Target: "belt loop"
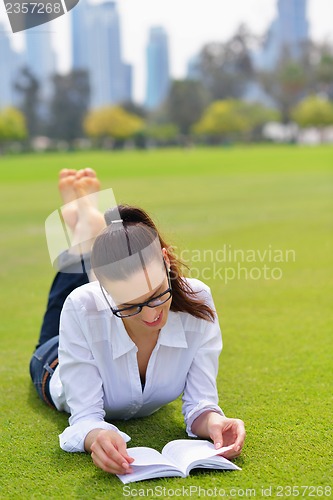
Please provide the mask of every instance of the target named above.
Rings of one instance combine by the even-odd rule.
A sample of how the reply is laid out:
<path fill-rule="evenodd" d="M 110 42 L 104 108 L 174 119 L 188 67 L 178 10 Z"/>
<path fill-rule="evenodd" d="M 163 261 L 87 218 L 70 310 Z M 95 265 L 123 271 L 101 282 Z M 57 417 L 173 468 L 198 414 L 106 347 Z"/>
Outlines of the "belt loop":
<path fill-rule="evenodd" d="M 51 375 L 53 375 L 54 371 L 48 363 L 47 363 L 42 367 Z"/>
<path fill-rule="evenodd" d="M 54 372 L 54 368 L 58 365 L 58 358 L 57 358 L 51 363 L 51 367 L 47 362 L 43 367 L 46 371 L 43 377 L 42 382 L 41 390 L 42 392 L 44 401 L 52 408 L 55 409 L 55 406 L 53 402 L 54 401 L 50 401 L 50 398 L 52 399 L 49 392 L 49 383 L 50 375 L 51 377 Z M 48 394 L 50 397 L 49 399 Z"/>

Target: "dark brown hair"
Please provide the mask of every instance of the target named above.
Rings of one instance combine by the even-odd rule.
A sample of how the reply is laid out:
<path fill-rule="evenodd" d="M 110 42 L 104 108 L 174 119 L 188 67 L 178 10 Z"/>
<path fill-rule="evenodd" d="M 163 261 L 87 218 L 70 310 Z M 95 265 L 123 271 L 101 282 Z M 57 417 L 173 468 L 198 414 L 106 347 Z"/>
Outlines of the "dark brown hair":
<path fill-rule="evenodd" d="M 170 264 L 170 277 L 172 285 L 172 300 L 170 309 L 175 312 L 185 312 L 197 318 L 210 321 L 214 320 L 215 312 L 205 301 L 197 297 L 198 293 L 191 288 L 182 271 L 184 264 L 177 258 L 172 249 L 163 238 L 150 217 L 142 208 L 126 205 L 119 205 L 115 208 L 108 210 L 105 214 L 107 227 L 96 239 L 93 246 L 91 260 L 93 269 L 98 280 L 103 282 L 103 278 L 116 279 L 125 279 L 135 271 L 134 265 L 122 265 L 122 260 L 127 256 L 141 251 L 155 241 L 157 236 L 161 247 L 166 249 Z M 112 276 L 109 272 L 110 266 L 105 264 L 117 262 L 117 266 L 112 266 Z M 120 215 L 122 222 L 111 223 L 111 221 L 118 220 Z"/>

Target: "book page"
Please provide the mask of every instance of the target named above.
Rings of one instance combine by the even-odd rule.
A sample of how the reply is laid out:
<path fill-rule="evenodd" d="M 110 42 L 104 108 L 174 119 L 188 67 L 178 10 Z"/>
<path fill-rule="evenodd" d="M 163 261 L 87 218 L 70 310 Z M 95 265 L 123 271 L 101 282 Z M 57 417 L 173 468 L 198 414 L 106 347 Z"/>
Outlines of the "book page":
<path fill-rule="evenodd" d="M 127 484 L 133 482 L 150 479 L 165 477 L 185 477 L 178 469 L 172 468 L 172 469 L 162 465 L 156 466 L 150 465 L 148 466 L 143 466 L 133 467 L 133 472 L 128 474 L 117 474 L 118 478 L 122 481 L 123 484 Z"/>
<path fill-rule="evenodd" d="M 145 447 L 135 447 L 131 448 L 127 448 L 128 455 L 134 458 L 134 462 L 130 465 L 133 470 L 133 472 L 129 474 L 117 474 L 118 478 L 125 484 L 137 481 L 151 478 L 162 477 L 181 476 L 182 474 L 178 469 L 176 465 L 171 462 L 168 458 L 163 456 L 157 451 L 151 448 Z"/>
<path fill-rule="evenodd" d="M 231 448 L 230 446 L 217 449 L 216 450 L 213 444 L 206 440 L 193 440 L 181 439 L 172 441 L 165 445 L 161 453 L 172 462 L 177 464 L 180 470 L 185 474 L 187 474 L 189 468 L 205 461 L 210 465 L 214 466 L 225 463 L 225 468 L 236 469 L 238 467 L 228 460 L 221 456 L 217 457 L 216 456 Z M 209 458 L 212 460 L 207 460 Z"/>
<path fill-rule="evenodd" d="M 127 448 L 128 455 L 134 458 L 134 462 L 130 465 L 133 466 L 164 465 L 165 465 L 177 468 L 177 465 L 168 457 L 164 456 L 156 450 L 152 448 L 146 447 L 133 447 L 131 448 Z"/>

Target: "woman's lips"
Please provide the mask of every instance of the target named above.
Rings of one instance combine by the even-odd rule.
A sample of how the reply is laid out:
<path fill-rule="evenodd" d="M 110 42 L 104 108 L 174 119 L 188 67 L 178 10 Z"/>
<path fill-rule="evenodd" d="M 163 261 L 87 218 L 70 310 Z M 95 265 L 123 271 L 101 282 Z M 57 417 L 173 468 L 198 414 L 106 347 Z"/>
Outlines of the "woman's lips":
<path fill-rule="evenodd" d="M 152 322 L 148 322 L 143 320 L 144 324 L 150 327 L 154 327 L 157 326 L 161 323 L 163 315 L 163 311 L 161 311 L 158 316 L 156 320 Z"/>

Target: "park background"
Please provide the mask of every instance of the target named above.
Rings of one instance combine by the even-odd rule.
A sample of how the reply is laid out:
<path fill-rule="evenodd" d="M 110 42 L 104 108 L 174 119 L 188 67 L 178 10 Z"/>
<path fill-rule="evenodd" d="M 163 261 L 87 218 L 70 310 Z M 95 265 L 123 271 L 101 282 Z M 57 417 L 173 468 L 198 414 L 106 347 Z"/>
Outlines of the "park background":
<path fill-rule="evenodd" d="M 105 188 L 113 188 L 117 202 L 138 204 L 150 212 L 166 238 L 190 266 L 189 274 L 203 279 L 212 290 L 223 334 L 224 346 L 220 360 L 218 384 L 221 405 L 227 415 L 244 419 L 248 433 L 243 453 L 236 461 L 243 471 L 230 473 L 194 472 L 188 479 L 166 478 L 132 485 L 132 496 L 158 497 L 156 487 L 166 487 L 164 498 L 172 498 L 176 488 L 195 486 L 208 492 L 216 487 L 226 498 L 263 497 L 263 489 L 273 497 L 332 497 L 331 393 L 332 369 L 331 346 L 332 316 L 332 178 L 333 150 L 330 140 L 332 96 L 332 51 L 327 40 L 302 43 L 301 58 L 294 56 L 287 45 L 267 74 L 282 100 L 247 101 L 242 93 L 248 78 L 234 59 L 226 65 L 223 56 L 234 57 L 235 38 L 231 37 L 206 47 L 202 54 L 217 54 L 209 79 L 221 93 L 230 81 L 228 94 L 213 94 L 204 80 L 171 80 L 168 94 L 161 105 L 150 111 L 134 102 L 103 106 L 98 111 L 79 106 L 63 117 L 59 131 L 71 130 L 70 116 L 91 117 L 102 117 L 107 127 L 90 136 L 82 127 L 75 138 L 48 134 L 44 104 L 35 97 L 35 109 L 24 92 L 15 106 L 0 108 L 0 134 L 1 140 L 0 179 L 2 243 L 1 248 L 1 319 L 0 330 L 1 373 L 0 498 L 122 498 L 124 492 L 120 481 L 95 468 L 87 454 L 67 454 L 58 447 L 58 435 L 67 424 L 67 416 L 53 411 L 40 402 L 29 379 L 28 365 L 37 338 L 53 272 L 47 249 L 44 228 L 45 218 L 61 204 L 57 190 L 58 171 L 62 168 L 94 167 Z M 148 418 L 115 423 L 132 437 L 131 446 L 150 446 L 160 450 L 170 439 L 186 438 L 179 399 Z M 174 110 L 182 109 L 177 118 L 183 119 L 193 103 L 201 102 L 188 88 L 201 89 L 208 100 L 195 119 L 182 131 L 168 108 L 173 90 L 178 95 Z M 66 87 L 74 74 L 58 76 Z M 73 105 L 64 93 L 58 102 Z M 307 116 L 306 121 L 297 121 L 297 116 Z"/>
<path fill-rule="evenodd" d="M 332 15 L 331 0 L 235 0 L 232 5 L 216 0 L 208 0 L 205 6 L 185 0 L 177 7 L 174 1 L 132 0 L 91 2 L 83 0 L 68 14 L 49 22 L 47 13 L 39 20 L 44 24 L 12 34 L 6 14 L 0 5 L 0 148 L 2 152 L 64 150 L 100 148 L 150 148 L 162 146 L 190 146 L 200 144 L 228 144 L 238 142 L 279 142 L 316 143 L 333 141 L 333 51 L 332 30 L 327 21 Z M 27 27 L 37 20 L 32 12 L 24 17 Z"/>

